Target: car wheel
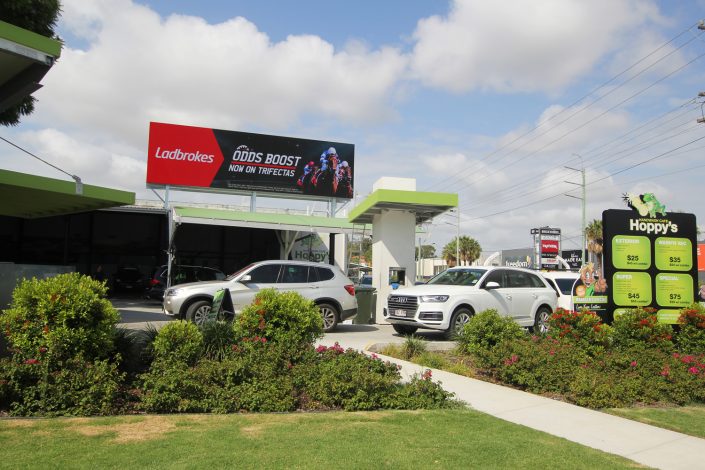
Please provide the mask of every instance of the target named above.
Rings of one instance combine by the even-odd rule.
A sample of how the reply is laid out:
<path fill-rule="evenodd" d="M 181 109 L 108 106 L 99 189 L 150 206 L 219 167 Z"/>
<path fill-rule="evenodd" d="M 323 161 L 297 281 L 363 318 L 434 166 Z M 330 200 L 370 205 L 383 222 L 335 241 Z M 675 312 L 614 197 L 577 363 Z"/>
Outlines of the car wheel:
<path fill-rule="evenodd" d="M 406 325 L 392 324 L 393 328 L 398 334 L 405 335 L 410 335 L 416 332 L 418 328 L 413 326 Z"/>
<path fill-rule="evenodd" d="M 452 339 L 460 333 L 464 327 L 466 323 L 468 323 L 474 314 L 474 312 L 470 309 L 465 307 L 461 307 L 456 310 L 452 315 L 449 327 L 445 332 L 445 339 Z"/>
<path fill-rule="evenodd" d="M 549 328 L 548 322 L 551 315 L 551 311 L 546 307 L 542 307 L 536 312 L 533 331 L 537 333 L 546 333 Z"/>
<path fill-rule="evenodd" d="M 318 305 L 319 310 L 323 321 L 323 330 L 325 333 L 333 331 L 336 327 L 338 323 L 338 316 L 336 308 L 329 304 L 323 303 Z"/>
<path fill-rule="evenodd" d="M 202 299 L 201 301 L 197 301 L 191 304 L 187 310 L 186 315 L 186 320 L 194 323 L 200 326 L 205 322 L 209 313 L 211 309 L 211 303 Z"/>

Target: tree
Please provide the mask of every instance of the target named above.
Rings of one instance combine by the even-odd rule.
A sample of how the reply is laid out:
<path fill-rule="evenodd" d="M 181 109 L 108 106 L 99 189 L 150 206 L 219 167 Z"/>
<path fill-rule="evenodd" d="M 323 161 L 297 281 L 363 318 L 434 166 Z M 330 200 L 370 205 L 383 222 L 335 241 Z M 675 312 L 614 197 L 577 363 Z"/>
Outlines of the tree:
<path fill-rule="evenodd" d="M 58 20 L 61 9 L 60 0 L 13 0 L 0 2 L 0 20 L 19 27 L 50 38 L 57 38 L 54 29 Z M 27 116 L 33 112 L 36 99 L 29 94 L 17 104 L 0 112 L 0 125 L 13 126 L 19 123 L 21 116 Z"/>
<path fill-rule="evenodd" d="M 475 261 L 480 258 L 481 252 L 481 247 L 479 243 L 474 239 L 470 237 L 466 236 L 461 236 L 459 239 L 459 256 L 462 263 L 466 265 L 470 265 Z"/>
<path fill-rule="evenodd" d="M 431 245 L 421 245 L 420 250 L 421 254 L 420 258 L 425 259 L 430 258 L 434 258 L 435 256 L 435 250 L 436 250 L 435 246 Z M 419 247 L 417 246 L 415 250 L 416 256 L 416 260 L 419 260 Z"/>
<path fill-rule="evenodd" d="M 592 258 L 597 260 L 598 272 L 601 265 L 601 256 L 603 249 L 603 238 L 602 221 L 598 219 L 595 219 L 589 223 L 585 229 L 585 234 L 587 241 L 587 250 L 592 256 Z"/>
<path fill-rule="evenodd" d="M 442 253 L 442 257 L 445 261 L 448 266 L 453 266 L 457 265 L 456 256 L 456 244 L 457 242 L 455 238 L 443 247 Z"/>

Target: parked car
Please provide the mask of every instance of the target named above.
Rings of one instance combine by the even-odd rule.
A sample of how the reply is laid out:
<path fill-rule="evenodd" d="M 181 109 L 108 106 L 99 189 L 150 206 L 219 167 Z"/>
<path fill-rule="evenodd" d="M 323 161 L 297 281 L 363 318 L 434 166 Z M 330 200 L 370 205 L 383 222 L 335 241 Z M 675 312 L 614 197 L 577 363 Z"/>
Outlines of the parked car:
<path fill-rule="evenodd" d="M 359 280 L 358 285 L 360 286 L 364 286 L 371 287 L 372 285 L 372 275 L 363 275 Z"/>
<path fill-rule="evenodd" d="M 112 288 L 115 293 L 126 292 L 141 292 L 145 285 L 145 280 L 143 275 L 136 267 L 119 267 L 115 273 L 112 280 Z"/>
<path fill-rule="evenodd" d="M 220 281 L 211 281 L 181 284 L 167 289 L 162 308 L 166 314 L 198 323 L 202 322 L 210 311 L 212 300 L 216 291 L 225 288 L 229 289 L 236 316 L 245 306 L 251 303 L 259 290 L 270 288 L 297 292 L 316 303 L 323 319 L 324 331 L 332 331 L 338 323 L 357 314 L 357 303 L 353 282 L 349 279 L 335 266 L 311 262 L 301 261 L 272 260 L 254 263 Z"/>
<path fill-rule="evenodd" d="M 566 310 L 572 311 L 574 309 L 572 299 L 572 294 L 574 283 L 580 278 L 579 273 L 568 271 L 549 271 L 547 272 L 541 272 L 542 275 L 554 289 L 558 295 L 557 306 Z"/>
<path fill-rule="evenodd" d="M 217 280 L 223 280 L 227 277 L 222 271 L 213 268 L 200 266 L 178 265 L 172 265 L 171 280 L 172 285 L 194 282 Z M 167 265 L 163 265 L 154 269 L 151 279 L 149 281 L 149 286 L 145 294 L 145 298 L 152 299 L 163 300 L 164 293 L 167 283 Z"/>
<path fill-rule="evenodd" d="M 384 317 L 391 323 L 396 332 L 403 334 L 412 334 L 420 328 L 443 331 L 448 338 L 461 330 L 473 315 L 487 309 L 495 309 L 502 315 L 512 317 L 519 325 L 543 331 L 547 330 L 547 321 L 557 305 L 557 294 L 547 281 L 536 272 L 520 268 L 498 267 L 473 267 L 451 268 L 435 276 L 425 284 L 396 290 L 387 297 L 387 305 L 383 312 Z"/>

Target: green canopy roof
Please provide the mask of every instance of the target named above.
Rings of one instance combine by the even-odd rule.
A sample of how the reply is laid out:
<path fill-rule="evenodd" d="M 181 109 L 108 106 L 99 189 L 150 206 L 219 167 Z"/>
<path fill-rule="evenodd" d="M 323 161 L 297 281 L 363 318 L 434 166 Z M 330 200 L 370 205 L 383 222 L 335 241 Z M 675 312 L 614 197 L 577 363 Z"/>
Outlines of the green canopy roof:
<path fill-rule="evenodd" d="M 61 53 L 61 41 L 45 37 L 22 28 L 0 21 L 0 111 L 7 109 L 38 89 L 42 86 L 39 82 L 52 66 Z"/>
<path fill-rule="evenodd" d="M 458 195 L 449 193 L 422 192 L 414 191 L 383 189 L 378 189 L 371 194 L 361 203 L 352 210 L 349 216 L 349 221 L 356 224 L 365 223 L 372 223 L 374 215 L 379 214 L 384 210 L 404 210 L 414 212 L 417 224 L 423 223 L 458 205 Z"/>
<path fill-rule="evenodd" d="M 275 229 L 297 231 L 311 231 L 327 233 L 351 233 L 354 225 L 347 220 L 348 219 L 275 213 L 264 213 L 232 211 L 217 209 L 186 207 L 175 207 L 175 221 L 181 223 L 205 224 L 229 226 L 239 226 L 252 228 Z"/>
<path fill-rule="evenodd" d="M 82 186 L 82 194 L 77 194 L 77 186 L 75 182 L 25 174 L 6 170 L 0 170 L 0 215 L 27 218 L 34 218 L 74 213 L 131 204 L 135 204 L 135 193 L 84 184 Z"/>

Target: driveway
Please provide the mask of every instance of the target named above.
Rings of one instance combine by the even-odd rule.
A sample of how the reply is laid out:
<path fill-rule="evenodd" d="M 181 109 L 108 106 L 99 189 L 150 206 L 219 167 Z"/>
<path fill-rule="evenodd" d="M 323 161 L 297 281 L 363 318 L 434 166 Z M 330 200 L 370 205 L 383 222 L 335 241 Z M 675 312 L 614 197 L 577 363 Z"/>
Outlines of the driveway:
<path fill-rule="evenodd" d="M 337 341 L 343 348 L 351 348 L 359 350 L 374 350 L 381 345 L 392 343 L 403 343 L 406 338 L 397 334 L 389 324 L 353 324 L 349 321 L 339 325 L 334 332 L 328 333 L 317 343 L 332 347 Z M 120 314 L 120 321 L 119 326 L 131 329 L 143 329 L 149 324 L 158 328 L 169 322 L 173 318 L 162 313 L 161 303 L 156 301 L 133 298 L 110 298 L 111 301 Z M 449 349 L 454 346 L 454 342 L 444 341 L 441 333 L 430 331 L 419 330 L 415 335 L 429 342 L 428 349 Z"/>

